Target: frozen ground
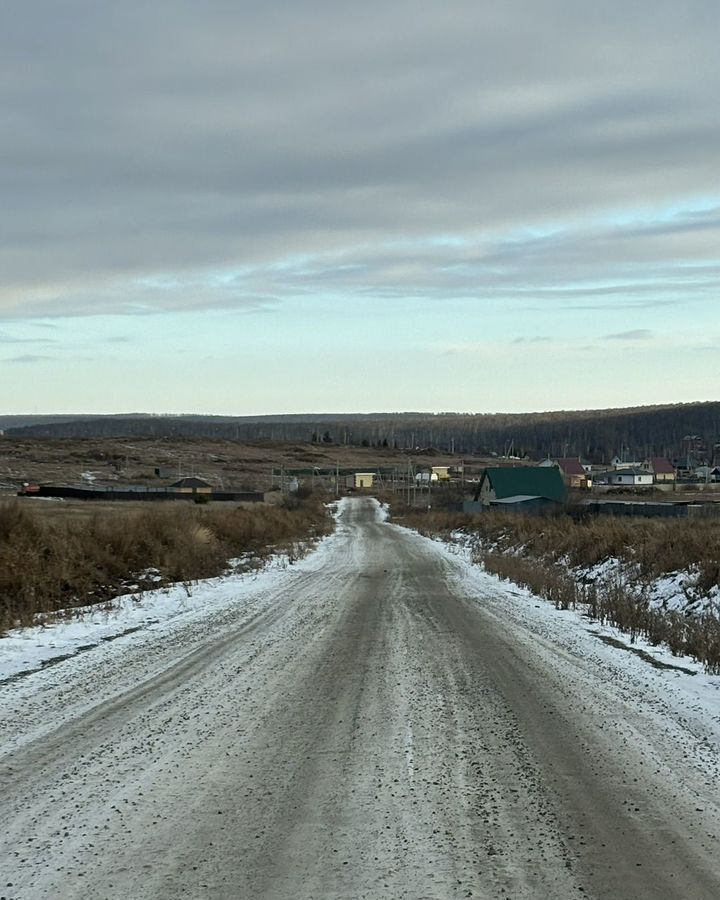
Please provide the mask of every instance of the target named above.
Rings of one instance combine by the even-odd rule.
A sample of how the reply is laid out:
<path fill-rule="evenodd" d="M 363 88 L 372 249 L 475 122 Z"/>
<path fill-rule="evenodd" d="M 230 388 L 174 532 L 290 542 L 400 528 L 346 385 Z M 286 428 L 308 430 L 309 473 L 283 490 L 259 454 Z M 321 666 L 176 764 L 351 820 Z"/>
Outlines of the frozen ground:
<path fill-rule="evenodd" d="M 220 579 L 196 586 L 184 609 L 178 596 L 173 616 L 142 625 L 138 630 L 0 686 L 0 869 L 6 898 L 285 898 L 560 898 L 715 898 L 720 896 L 720 679 L 652 665 L 629 651 L 603 642 L 587 619 L 555 608 L 468 565 L 461 553 L 383 521 L 372 500 L 344 501 L 337 531 L 301 563 L 249 579 Z"/>

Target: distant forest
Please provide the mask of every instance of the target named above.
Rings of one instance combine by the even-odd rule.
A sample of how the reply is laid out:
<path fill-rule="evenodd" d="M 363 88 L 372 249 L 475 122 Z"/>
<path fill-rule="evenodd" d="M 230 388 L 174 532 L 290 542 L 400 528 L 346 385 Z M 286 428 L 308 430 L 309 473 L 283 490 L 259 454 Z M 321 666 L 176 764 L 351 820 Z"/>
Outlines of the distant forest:
<path fill-rule="evenodd" d="M 630 462 L 657 455 L 675 459 L 690 456 L 697 461 L 715 461 L 720 453 L 720 402 L 617 409 L 508 414 L 414 413 L 298 415 L 245 417 L 133 415 L 109 416 L 0 417 L 0 426 L 8 437 L 53 437 L 62 438 L 129 437 L 207 438 L 246 441 L 280 441 L 385 446 L 411 451 L 431 448 L 460 456 L 492 455 L 540 458 L 547 456 L 578 456 L 596 463 L 608 462 L 615 454 Z"/>

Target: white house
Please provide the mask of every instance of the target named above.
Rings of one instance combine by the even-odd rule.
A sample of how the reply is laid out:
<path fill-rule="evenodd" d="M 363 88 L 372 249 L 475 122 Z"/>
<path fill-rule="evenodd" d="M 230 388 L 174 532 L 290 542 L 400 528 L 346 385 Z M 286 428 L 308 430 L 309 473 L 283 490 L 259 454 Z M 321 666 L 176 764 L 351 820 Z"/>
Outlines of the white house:
<path fill-rule="evenodd" d="M 643 469 L 632 467 L 634 468 L 619 468 L 613 471 L 607 473 L 608 484 L 612 486 L 651 487 L 654 482 L 654 477 L 652 473 Z"/>

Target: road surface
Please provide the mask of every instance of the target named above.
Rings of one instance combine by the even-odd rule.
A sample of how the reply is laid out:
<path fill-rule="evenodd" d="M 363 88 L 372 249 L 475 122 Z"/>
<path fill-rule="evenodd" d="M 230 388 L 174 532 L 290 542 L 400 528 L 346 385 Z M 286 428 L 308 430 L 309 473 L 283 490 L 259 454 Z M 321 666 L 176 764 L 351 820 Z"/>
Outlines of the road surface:
<path fill-rule="evenodd" d="M 607 648 L 591 636 L 564 641 L 560 625 L 542 627 L 549 614 L 523 612 L 541 601 L 508 601 L 507 587 L 472 592 L 468 566 L 437 545 L 380 520 L 375 501 L 355 499 L 343 505 L 337 533 L 318 554 L 264 591 L 259 582 L 256 600 L 106 645 L 4 686 L 0 772 L 0 896 L 13 900 L 101 898 L 288 898 L 414 898 L 640 898 L 696 900 L 720 897 L 718 746 L 702 717 L 666 704 L 662 693 L 674 677 Z"/>

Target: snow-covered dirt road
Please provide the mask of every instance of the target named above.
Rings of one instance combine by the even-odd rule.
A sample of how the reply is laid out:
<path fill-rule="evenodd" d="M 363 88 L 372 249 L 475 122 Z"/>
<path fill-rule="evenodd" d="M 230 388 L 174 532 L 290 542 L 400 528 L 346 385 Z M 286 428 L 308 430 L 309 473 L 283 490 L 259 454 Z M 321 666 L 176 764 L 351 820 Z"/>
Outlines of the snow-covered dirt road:
<path fill-rule="evenodd" d="M 374 898 L 592 898 L 678 900 L 720 897 L 720 680 L 659 668 L 598 640 L 589 623 L 560 612 L 470 567 L 444 547 L 383 522 L 374 501 L 357 499 L 342 503 L 337 532 L 304 562 L 243 588 L 236 598 L 193 610 L 0 686 L 0 896 L 17 900 L 65 898 L 249 898 Z"/>

